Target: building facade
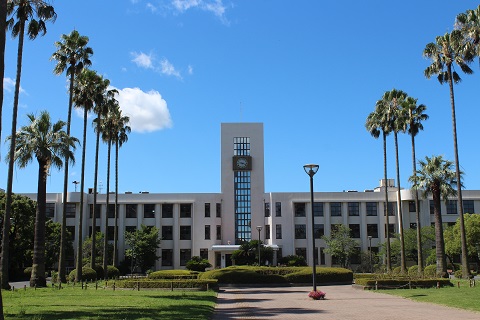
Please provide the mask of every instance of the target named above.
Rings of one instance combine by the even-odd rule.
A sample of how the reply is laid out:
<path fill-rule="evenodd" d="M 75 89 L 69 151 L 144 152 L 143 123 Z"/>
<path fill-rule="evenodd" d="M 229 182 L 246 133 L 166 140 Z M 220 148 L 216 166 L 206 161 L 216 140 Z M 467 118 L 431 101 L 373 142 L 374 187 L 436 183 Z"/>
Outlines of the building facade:
<path fill-rule="evenodd" d="M 273 248 L 275 256 L 271 264 L 276 265 L 278 257 L 289 255 L 303 255 L 311 266 L 314 249 L 317 265 L 331 266 L 334 262 L 330 256 L 324 253 L 325 241 L 320 237 L 330 234 L 334 225 L 341 224 L 350 227 L 352 236 L 359 242 L 359 251 L 378 251 L 379 246 L 386 240 L 386 226 L 384 184 L 388 184 L 389 214 L 389 228 L 391 232 L 398 232 L 397 195 L 393 180 L 381 181 L 380 186 L 372 190 L 339 192 L 314 192 L 314 217 L 315 249 L 312 240 L 310 192 L 287 193 L 266 193 L 264 186 L 264 144 L 262 123 L 221 123 L 221 193 L 162 194 L 145 192 L 137 193 L 126 192 L 118 195 L 118 261 L 125 260 L 125 233 L 139 229 L 141 225 L 158 227 L 162 240 L 158 255 L 162 257 L 156 263 L 155 270 L 184 268 L 191 256 L 200 256 L 208 259 L 214 267 L 225 267 L 232 264 L 230 257 L 243 241 L 260 239 L 264 244 Z M 67 228 L 72 233 L 75 243 L 88 237 L 92 231 L 93 209 L 93 191 L 84 196 L 83 229 L 80 235 L 78 229 L 80 214 L 80 192 L 70 192 L 67 196 Z M 113 242 L 115 194 L 97 194 L 97 205 L 100 213 L 96 219 L 97 231 L 105 232 L 106 201 L 109 196 L 108 238 Z M 403 228 L 416 228 L 416 218 L 414 198 L 410 190 L 401 190 Z M 61 193 L 48 193 L 47 198 L 47 217 L 61 223 L 63 206 Z M 476 208 L 480 208 L 480 191 L 464 190 L 463 197 L 465 212 L 474 213 Z M 434 223 L 431 199 L 420 200 L 421 225 L 425 226 Z M 443 223 L 453 224 L 458 217 L 455 199 L 442 204 Z M 72 256 L 68 263 L 72 268 L 75 264 Z M 31 199 L 36 199 L 36 194 L 27 194 Z"/>

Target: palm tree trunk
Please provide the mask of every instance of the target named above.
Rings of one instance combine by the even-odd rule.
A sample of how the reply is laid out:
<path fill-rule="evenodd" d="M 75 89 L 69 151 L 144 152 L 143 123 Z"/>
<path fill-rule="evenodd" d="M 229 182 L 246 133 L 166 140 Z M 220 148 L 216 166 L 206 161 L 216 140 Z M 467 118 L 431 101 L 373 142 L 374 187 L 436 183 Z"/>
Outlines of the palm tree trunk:
<path fill-rule="evenodd" d="M 12 118 L 11 135 L 9 159 L 7 183 L 6 204 L 3 227 L 2 239 L 1 266 L 1 287 L 4 289 L 10 289 L 9 280 L 9 236 L 10 224 L 11 210 L 13 191 L 14 151 L 15 153 L 17 119 L 19 95 L 20 87 L 22 64 L 25 21 L 22 20 L 19 34 L 19 38 L 17 56 L 17 66 L 14 99 Z"/>
<path fill-rule="evenodd" d="M 387 272 L 391 272 L 391 268 L 390 237 L 389 228 L 389 223 L 388 200 L 388 194 L 387 171 L 387 153 L 386 134 L 387 133 L 383 132 L 383 138 L 384 160 L 384 166 L 385 200 L 385 211 L 384 209 L 386 216 L 386 252 L 387 256 L 386 258 L 387 268 Z"/>
<path fill-rule="evenodd" d="M 443 232 L 443 225 L 441 213 L 441 198 L 439 186 L 434 186 L 432 189 L 432 193 L 434 205 L 435 228 L 436 248 L 436 259 L 437 275 L 444 277 L 448 277 L 446 266 L 445 248 Z"/>
<path fill-rule="evenodd" d="M 63 201 L 62 220 L 61 233 L 60 250 L 58 270 L 58 283 L 67 283 L 66 274 L 66 263 L 65 250 L 67 241 L 66 228 L 66 220 L 68 186 L 69 168 L 69 157 L 66 157 L 65 160 L 64 183 L 63 188 Z M 71 120 L 73 101 L 74 75 L 73 71 L 70 76 L 69 101 L 68 111 L 67 126 L 67 135 L 70 136 Z"/>
<path fill-rule="evenodd" d="M 111 140 L 110 138 L 108 142 L 107 163 L 107 191 L 106 198 L 107 212 L 105 216 L 105 231 L 104 238 L 103 259 L 103 263 L 104 275 L 105 279 L 107 279 L 108 257 L 108 229 L 109 211 L 108 207 L 109 207 L 110 173 L 110 164 L 111 144 Z"/>
<path fill-rule="evenodd" d="M 46 287 L 45 268 L 45 224 L 46 218 L 45 214 L 46 206 L 46 185 L 49 166 L 44 160 L 38 160 L 39 164 L 38 180 L 37 203 L 35 223 L 34 245 L 32 269 L 30 281 L 30 287 Z"/>
<path fill-rule="evenodd" d="M 423 268 L 423 252 L 422 243 L 421 228 L 421 224 L 419 204 L 418 190 L 416 188 L 414 192 L 415 206 L 416 213 L 417 235 L 417 246 L 418 274 L 422 274 Z M 412 145 L 412 160 L 413 176 L 416 177 L 416 162 L 415 143 L 415 139 L 413 134 L 411 135 Z"/>
<path fill-rule="evenodd" d="M 401 272 L 404 273 L 406 272 L 405 249 L 404 241 L 403 222 L 403 216 L 402 205 L 400 179 L 398 148 L 398 139 L 397 132 L 394 132 L 395 147 L 396 159 L 396 171 L 398 188 L 397 191 L 397 201 L 398 221 L 400 240 L 400 253 L 401 255 L 400 260 Z"/>
<path fill-rule="evenodd" d="M 456 170 L 457 188 L 458 204 L 458 213 L 460 221 L 461 244 L 462 264 L 462 276 L 469 279 L 470 273 L 468 266 L 468 253 L 466 236 L 464 218 L 462 194 L 461 181 L 461 173 L 459 161 L 457 139 L 456 121 L 455 108 L 455 104 L 452 73 L 451 70 L 451 64 L 448 67 L 450 94 L 451 105 L 453 134 L 454 146 L 455 162 Z"/>
<path fill-rule="evenodd" d="M 5 63 L 5 54 L 6 36 L 6 32 L 0 32 L 0 79 L 4 79 Z M 7 14 L 6 16 L 7 8 L 7 0 L 0 0 L 0 14 L 1 12 L 0 21 L 0 30 L 6 30 L 6 26 Z M 2 120 L 3 98 L 3 94 L 4 88 L 2 80 L 0 83 L 0 140 L 1 142 L 2 124 Z M 0 319 L 3 319 L 3 307 L 0 311 Z M 1 301 L 1 294 L 0 296 L 0 303 Z"/>
<path fill-rule="evenodd" d="M 118 158 L 119 150 L 118 139 L 116 139 L 115 146 L 115 206 L 114 237 L 113 263 L 113 267 L 117 267 L 118 251 L 117 244 L 118 246 L 118 209 L 117 211 L 118 203 Z"/>
<path fill-rule="evenodd" d="M 92 228 L 92 232 L 91 236 L 92 240 L 91 251 L 91 268 L 95 270 L 96 261 L 96 233 L 97 203 L 97 195 L 98 173 L 98 163 L 99 151 L 100 137 L 101 117 L 99 114 L 98 116 L 96 143 L 95 163 L 94 184 L 93 207 Z"/>
<path fill-rule="evenodd" d="M 83 254 L 82 250 L 83 232 L 83 215 L 84 199 L 85 177 L 85 162 L 86 146 L 86 142 L 87 120 L 88 112 L 86 107 L 84 107 L 84 121 L 83 132 L 82 155 L 81 182 L 80 199 L 80 208 L 78 229 L 77 240 L 77 245 L 76 272 L 75 281 L 78 282 L 82 281 L 82 260 Z"/>

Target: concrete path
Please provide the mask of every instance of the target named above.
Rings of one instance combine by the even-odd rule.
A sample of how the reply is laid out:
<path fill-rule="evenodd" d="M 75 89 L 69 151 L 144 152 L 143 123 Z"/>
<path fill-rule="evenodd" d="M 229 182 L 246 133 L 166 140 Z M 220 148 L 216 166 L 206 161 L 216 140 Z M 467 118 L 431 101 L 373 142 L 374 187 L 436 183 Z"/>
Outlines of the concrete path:
<path fill-rule="evenodd" d="M 406 299 L 385 294 L 355 289 L 349 285 L 341 286 L 327 286 L 317 288 L 327 293 L 326 300 L 320 300 L 316 301 L 308 298 L 309 287 L 252 288 L 236 288 L 222 287 L 219 292 L 213 320 L 248 319 L 278 319 L 287 320 L 291 319 L 300 320 L 316 319 L 343 320 L 347 319 L 358 320 L 408 320 L 453 320 L 457 319 L 468 320 L 480 320 L 480 313 L 472 312 L 426 303 L 416 302 Z"/>

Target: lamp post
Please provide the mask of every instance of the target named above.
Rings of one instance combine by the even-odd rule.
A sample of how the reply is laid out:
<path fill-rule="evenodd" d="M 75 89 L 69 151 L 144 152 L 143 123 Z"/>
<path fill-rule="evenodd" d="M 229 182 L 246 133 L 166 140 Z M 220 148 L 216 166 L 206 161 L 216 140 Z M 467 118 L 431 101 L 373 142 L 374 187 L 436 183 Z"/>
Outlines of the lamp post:
<path fill-rule="evenodd" d="M 261 263 L 260 248 L 261 248 L 260 241 L 260 233 L 263 228 L 262 226 L 257 226 L 256 228 L 258 231 L 258 263 L 259 267 Z"/>
<path fill-rule="evenodd" d="M 372 256 L 372 245 L 371 247 L 372 236 L 368 236 L 369 246 L 369 256 L 370 268 L 370 272 L 373 273 L 373 269 Z"/>
<path fill-rule="evenodd" d="M 316 291 L 316 272 L 315 249 L 315 235 L 314 230 L 315 232 L 314 221 L 314 212 L 313 208 L 314 204 L 313 181 L 313 177 L 317 172 L 319 168 L 319 165 L 315 164 L 307 164 L 303 166 L 303 167 L 306 173 L 309 175 L 310 179 L 310 183 L 311 205 L 311 216 L 312 222 L 311 220 L 312 227 L 311 225 L 312 231 L 312 273 L 313 291 Z"/>

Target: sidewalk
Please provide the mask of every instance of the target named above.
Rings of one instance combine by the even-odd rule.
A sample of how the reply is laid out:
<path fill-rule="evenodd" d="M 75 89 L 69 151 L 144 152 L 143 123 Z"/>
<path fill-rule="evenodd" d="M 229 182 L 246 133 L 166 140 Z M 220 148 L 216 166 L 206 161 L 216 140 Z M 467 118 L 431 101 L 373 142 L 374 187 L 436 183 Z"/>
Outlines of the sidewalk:
<path fill-rule="evenodd" d="M 341 286 L 327 286 L 317 288 L 327 293 L 326 300 L 315 301 L 307 297 L 311 287 L 246 288 L 236 287 L 237 288 L 223 287 L 219 292 L 213 320 L 248 319 L 278 319 L 287 320 L 291 319 L 300 320 L 318 319 L 339 320 L 349 319 L 360 320 L 406 320 L 450 320 L 454 319 L 471 320 L 480 320 L 480 313 L 466 311 L 433 304 L 416 302 L 403 298 L 380 293 L 355 289 L 348 285 Z"/>

